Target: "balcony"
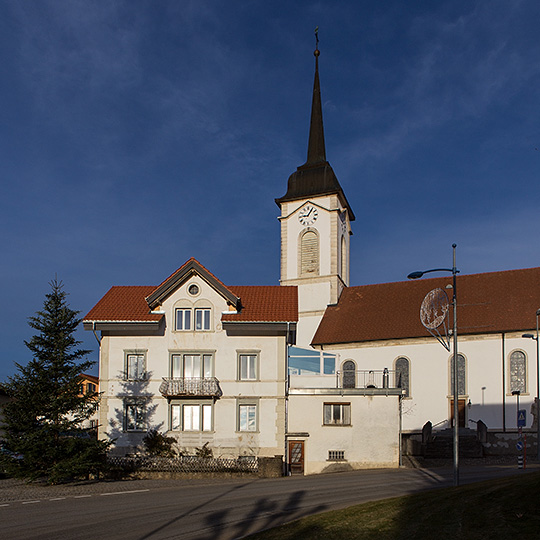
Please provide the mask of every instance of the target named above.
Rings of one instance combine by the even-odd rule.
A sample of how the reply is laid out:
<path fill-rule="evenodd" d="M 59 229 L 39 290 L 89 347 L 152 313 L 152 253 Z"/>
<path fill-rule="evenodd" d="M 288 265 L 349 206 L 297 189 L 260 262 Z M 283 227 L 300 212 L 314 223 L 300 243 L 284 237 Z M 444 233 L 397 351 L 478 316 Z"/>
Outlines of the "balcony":
<path fill-rule="evenodd" d="M 214 377 L 206 378 L 164 378 L 159 389 L 160 393 L 165 397 L 221 397 L 222 393 L 218 379 Z"/>
<path fill-rule="evenodd" d="M 403 395 L 401 379 L 401 372 L 385 369 L 383 370 L 346 370 L 324 375 L 307 373 L 298 375 L 289 374 L 289 394 L 294 395 L 309 394 L 332 395 Z"/>
<path fill-rule="evenodd" d="M 401 386 L 399 379 L 399 372 L 383 369 L 385 370 L 365 370 L 361 371 L 355 370 L 336 371 L 336 387 L 346 389 L 351 388 L 374 389 L 380 389 L 397 388 Z"/>

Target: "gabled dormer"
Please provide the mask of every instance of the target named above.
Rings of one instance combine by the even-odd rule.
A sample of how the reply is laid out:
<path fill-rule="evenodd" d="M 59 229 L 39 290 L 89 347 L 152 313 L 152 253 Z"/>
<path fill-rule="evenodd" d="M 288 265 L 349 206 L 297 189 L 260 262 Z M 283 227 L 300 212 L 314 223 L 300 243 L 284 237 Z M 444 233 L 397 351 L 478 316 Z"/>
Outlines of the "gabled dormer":
<path fill-rule="evenodd" d="M 230 307 L 237 311 L 241 308 L 241 302 L 239 298 L 217 278 L 193 257 L 167 278 L 150 294 L 146 298 L 149 308 L 154 312 L 159 309 L 162 303 L 194 276 L 197 276 L 205 282 L 219 294 L 220 294 Z M 196 284 L 191 284 L 188 293 L 192 296 L 197 296 L 198 293 Z"/>

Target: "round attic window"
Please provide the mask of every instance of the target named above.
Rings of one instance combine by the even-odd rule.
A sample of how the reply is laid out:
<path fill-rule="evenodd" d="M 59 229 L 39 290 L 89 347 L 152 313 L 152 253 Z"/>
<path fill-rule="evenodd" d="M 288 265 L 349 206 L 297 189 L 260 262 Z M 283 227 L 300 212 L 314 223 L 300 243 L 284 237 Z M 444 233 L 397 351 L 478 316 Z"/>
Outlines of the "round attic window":
<path fill-rule="evenodd" d="M 199 294 L 199 289 L 198 285 L 194 284 L 193 284 L 189 286 L 188 291 L 192 296 Z"/>

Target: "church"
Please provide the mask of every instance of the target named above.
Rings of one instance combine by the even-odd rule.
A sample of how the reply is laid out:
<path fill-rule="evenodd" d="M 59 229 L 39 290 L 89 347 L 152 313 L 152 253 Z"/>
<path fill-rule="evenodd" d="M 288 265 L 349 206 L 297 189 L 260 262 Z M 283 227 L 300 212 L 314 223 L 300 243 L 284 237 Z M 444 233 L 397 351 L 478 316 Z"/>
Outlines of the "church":
<path fill-rule="evenodd" d="M 350 244 L 355 214 L 326 156 L 319 76 L 319 53 L 316 49 L 314 81 L 307 158 L 289 177 L 285 194 L 276 199 L 281 230 L 281 284 L 272 286 L 228 285 L 192 257 L 156 286 L 113 286 L 83 319 L 85 329 L 94 332 L 100 343 L 99 370 L 99 437 L 115 439 L 114 453 L 133 453 L 150 428 L 174 437 L 186 455 L 206 445 L 215 457 L 282 456 L 288 472 L 305 474 L 373 467 L 399 467 L 403 451 L 413 451 L 410 443 L 404 449 L 403 440 L 414 441 L 428 422 L 435 432 L 454 425 L 453 355 L 428 333 L 420 319 L 420 306 L 430 290 L 446 290 L 451 282 L 449 276 L 413 281 L 350 287 Z M 533 331 L 540 300 L 540 268 L 458 276 L 458 426 L 475 430 L 480 421 L 494 435 L 484 447 L 503 452 L 516 432 L 516 395 L 521 409 L 535 412 L 536 342 L 522 335 Z M 531 428 L 534 416 L 528 414 L 525 428 Z"/>

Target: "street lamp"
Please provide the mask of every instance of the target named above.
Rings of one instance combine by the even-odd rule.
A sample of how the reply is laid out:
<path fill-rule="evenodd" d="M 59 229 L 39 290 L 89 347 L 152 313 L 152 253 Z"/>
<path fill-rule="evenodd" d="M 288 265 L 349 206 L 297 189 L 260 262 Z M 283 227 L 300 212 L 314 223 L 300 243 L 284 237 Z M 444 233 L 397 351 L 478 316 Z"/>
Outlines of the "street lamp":
<path fill-rule="evenodd" d="M 413 272 L 408 275 L 408 279 L 419 279 L 425 274 L 433 272 L 450 272 L 453 277 L 453 296 L 452 300 L 453 310 L 453 378 L 454 382 L 453 395 L 454 437 L 453 438 L 453 470 L 454 486 L 459 486 L 459 426 L 458 417 L 459 413 L 458 404 L 459 393 L 458 384 L 458 346 L 457 323 L 457 300 L 456 277 L 459 271 L 456 267 L 456 249 L 457 245 L 453 243 L 453 266 L 451 269 L 445 268 L 439 268 L 423 271 L 419 271 Z"/>
<path fill-rule="evenodd" d="M 540 463 L 540 359 L 539 336 L 539 324 L 540 308 L 536 312 L 536 335 L 530 334 L 523 334 L 522 337 L 532 339 L 536 341 L 537 363 L 537 382 L 536 405 L 537 439 L 537 459 Z"/>

